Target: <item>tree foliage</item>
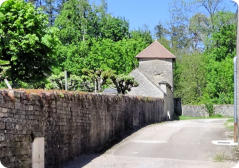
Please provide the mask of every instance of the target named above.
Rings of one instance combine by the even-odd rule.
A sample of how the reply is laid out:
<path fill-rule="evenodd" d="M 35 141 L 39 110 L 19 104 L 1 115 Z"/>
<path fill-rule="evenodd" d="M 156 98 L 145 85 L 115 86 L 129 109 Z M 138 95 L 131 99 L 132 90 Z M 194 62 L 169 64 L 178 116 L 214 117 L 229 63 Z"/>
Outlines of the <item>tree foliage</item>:
<path fill-rule="evenodd" d="M 133 70 L 137 64 L 135 57 L 138 53 L 150 43 L 152 42 L 152 37 L 149 31 L 140 31 L 129 32 L 129 24 L 125 19 L 118 17 L 114 17 L 106 12 L 107 5 L 103 0 L 102 5 L 97 7 L 89 4 L 88 0 L 69 0 L 64 4 L 62 9 L 55 22 L 55 26 L 61 30 L 58 35 L 62 43 L 58 48 L 57 58 L 58 56 L 58 67 L 61 71 L 66 70 L 73 74 L 79 75 L 83 75 L 83 69 L 91 70 L 95 72 L 99 69 L 106 71 L 107 70 L 112 70 L 119 74 L 126 74 Z"/>
<path fill-rule="evenodd" d="M 233 25 L 228 24 L 230 25 L 224 25 L 224 26 L 220 28 L 218 32 L 213 33 L 212 40 L 213 42 L 211 46 L 205 53 L 206 60 L 207 66 L 207 71 L 206 76 L 207 84 L 205 89 L 205 93 L 207 97 L 213 101 L 215 103 L 233 103 L 233 57 L 235 56 L 236 40 L 236 27 L 233 23 Z"/>
<path fill-rule="evenodd" d="M 175 81 L 175 95 L 179 97 L 182 97 L 183 101 L 183 103 L 187 104 L 188 103 L 195 103 L 200 102 L 203 96 L 203 92 L 205 87 L 206 82 L 205 77 L 206 69 L 203 55 L 199 53 L 194 53 L 190 54 L 186 54 L 182 56 L 182 58 L 177 60 L 176 66 Z"/>
<path fill-rule="evenodd" d="M 95 91 L 100 92 L 107 86 L 114 85 L 120 93 L 124 94 L 133 87 L 137 85 L 133 79 L 126 75 L 139 65 L 135 56 L 153 41 L 151 33 L 147 28 L 133 30 L 129 30 L 129 23 L 125 18 L 113 16 L 107 12 L 107 4 L 105 0 L 98 6 L 87 0 L 24 0 L 9 0 L 0 6 L 0 71 L 1 79 L 8 78 L 15 86 L 33 88 L 64 89 L 64 76 L 63 71 L 67 70 L 69 74 L 69 90 Z M 235 54 L 236 40 L 236 19 L 234 13 L 222 10 L 222 0 L 171 0 L 170 13 L 170 21 L 166 24 L 162 24 L 159 20 L 159 24 L 155 26 L 155 38 L 177 57 L 174 75 L 175 95 L 182 98 L 184 103 L 205 103 L 210 105 L 214 103 L 232 103 L 233 97 L 233 64 L 232 60 Z"/>
<path fill-rule="evenodd" d="M 229 17 L 228 13 L 218 13 L 216 15 L 218 20 L 220 20 L 219 24 L 215 24 L 213 32 L 210 38 L 208 38 L 207 45 L 207 49 L 197 57 L 197 59 L 191 61 L 192 67 L 188 67 L 183 60 L 178 69 L 178 71 L 182 70 L 179 74 L 180 78 L 178 85 L 181 85 L 179 90 L 182 89 L 181 95 L 186 103 L 205 103 L 207 102 L 223 104 L 233 103 L 233 57 L 235 56 L 236 40 L 236 25 L 227 20 L 227 23 L 223 23 L 225 18 Z M 189 89 L 193 87 L 192 81 L 195 79 L 199 79 L 198 81 L 200 85 L 194 88 L 197 90 L 185 92 L 183 91 L 185 87 Z M 198 72 L 194 72 L 195 67 L 201 68 L 202 70 Z M 183 75 L 188 72 L 187 76 L 188 80 L 184 80 Z M 180 82 L 182 80 L 187 82 L 182 85 Z M 200 92 L 196 91 L 200 88 Z M 215 23 L 218 21 L 215 18 Z M 203 58 L 199 60 L 199 58 Z"/>
<path fill-rule="evenodd" d="M 138 83 L 133 79 L 135 78 L 124 75 L 112 75 L 111 78 L 112 81 L 117 90 L 118 93 L 121 94 L 125 94 L 129 91 L 130 91 L 132 87 L 137 87 L 138 85 Z"/>
<path fill-rule="evenodd" d="M 106 70 L 110 69 L 115 71 L 117 75 L 118 74 L 127 74 L 131 72 L 137 65 L 137 61 L 135 57 L 139 52 L 147 46 L 145 42 L 137 40 L 132 39 L 117 41 L 119 42 L 114 42 L 110 39 L 105 39 L 101 40 L 94 40 L 92 41 L 92 45 L 87 57 L 84 60 L 84 66 L 88 69 L 101 69 Z"/>
<path fill-rule="evenodd" d="M 55 22 L 55 26 L 59 28 L 60 29 L 59 36 L 59 37 L 63 44 L 67 45 L 70 44 L 79 42 L 84 40 L 95 35 L 98 32 L 93 32 L 98 29 L 94 27 L 98 27 L 96 12 L 95 14 L 92 8 L 89 4 L 87 0 L 70 0 L 66 2 L 65 2 L 62 9 Z"/>
<path fill-rule="evenodd" d="M 109 84 L 110 84 L 109 78 L 110 78 L 111 75 L 112 77 L 113 71 L 110 70 L 104 71 L 101 69 L 94 70 L 88 69 L 83 69 L 83 74 L 84 74 L 83 78 L 84 78 L 86 82 L 87 80 L 94 85 L 94 88 L 95 92 L 99 92 L 103 91 L 103 89 L 104 85 Z"/>
<path fill-rule="evenodd" d="M 9 67 L 4 75 L 8 77 L 13 83 L 15 85 L 17 81 L 32 82 L 36 80 L 40 80 L 46 77 L 46 74 L 50 72 L 50 68 L 54 61 L 55 45 L 59 44 L 56 35 L 57 29 L 52 28 L 48 28 L 48 24 L 47 17 L 39 10 L 35 10 L 34 6 L 30 3 L 26 3 L 22 0 L 9 0 L 0 5 L 0 59 L 5 62 L 0 67 L 10 66 Z"/>
<path fill-rule="evenodd" d="M 125 19 L 121 18 L 112 17 L 111 15 L 107 15 L 101 18 L 100 27 L 100 36 L 101 38 L 105 38 L 110 39 L 114 41 L 119 41 L 125 38 L 128 38 L 129 36 L 129 24 Z"/>
<path fill-rule="evenodd" d="M 65 82 L 66 84 L 65 78 L 65 74 L 66 73 L 62 72 L 59 74 L 54 74 L 50 76 L 47 80 L 48 80 L 48 82 L 46 86 L 47 89 L 53 89 L 64 90 L 65 88 Z M 77 90 L 81 90 L 83 88 L 84 82 L 79 76 L 74 75 L 70 75 L 67 79 L 67 86 L 68 90 L 73 90 L 73 91 Z"/>
<path fill-rule="evenodd" d="M 153 41 L 152 36 L 150 30 L 144 29 L 138 29 L 140 30 L 135 30 L 131 31 L 131 38 L 137 41 L 142 41 L 146 43 L 148 45 L 150 45 Z"/>
<path fill-rule="evenodd" d="M 202 103 L 206 104 L 221 103 L 233 103 L 233 58 L 235 55 L 236 41 L 236 18 L 234 13 L 222 10 L 222 0 L 195 0 L 183 1 L 185 0 L 176 1 L 172 0 L 170 11 L 171 11 L 171 19 L 168 26 L 160 24 L 155 27 L 158 39 L 163 45 L 177 56 L 174 74 L 175 95 L 182 98 L 184 104 L 195 104 Z"/>
<path fill-rule="evenodd" d="M 210 25 L 211 31 L 214 31 L 215 27 L 215 14 L 219 11 L 220 7 L 220 5 L 222 2 L 222 0 L 196 0 L 195 2 L 200 6 L 204 8 L 204 10 L 208 13 L 209 17 Z"/>

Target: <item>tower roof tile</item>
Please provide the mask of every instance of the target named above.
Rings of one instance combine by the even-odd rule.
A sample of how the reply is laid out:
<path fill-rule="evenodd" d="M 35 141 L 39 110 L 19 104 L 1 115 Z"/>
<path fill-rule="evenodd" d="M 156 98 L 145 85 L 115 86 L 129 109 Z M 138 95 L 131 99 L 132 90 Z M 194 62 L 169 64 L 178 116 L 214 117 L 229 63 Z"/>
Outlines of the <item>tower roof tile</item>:
<path fill-rule="evenodd" d="M 168 59 L 166 58 L 171 59 L 176 59 L 176 57 L 162 45 L 157 41 L 154 42 L 142 51 L 135 57 L 137 58 L 141 58 L 148 59 L 146 58 L 150 59 L 154 58 L 163 59 L 161 58 Z"/>

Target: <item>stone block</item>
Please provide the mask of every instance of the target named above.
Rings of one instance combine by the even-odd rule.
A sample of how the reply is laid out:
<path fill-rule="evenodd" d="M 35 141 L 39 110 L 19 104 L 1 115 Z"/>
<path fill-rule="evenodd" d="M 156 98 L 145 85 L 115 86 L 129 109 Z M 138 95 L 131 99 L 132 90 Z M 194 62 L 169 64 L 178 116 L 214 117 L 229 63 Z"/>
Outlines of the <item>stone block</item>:
<path fill-rule="evenodd" d="M 6 123 L 6 130 L 15 130 L 16 126 L 16 124 L 14 123 L 8 122 L 10 123 Z"/>
<path fill-rule="evenodd" d="M 9 116 L 7 115 L 9 114 L 5 113 L 0 112 L 0 118 L 3 118 Z"/>
<path fill-rule="evenodd" d="M 31 111 L 35 108 L 31 105 L 28 106 L 26 106 L 26 110 Z"/>
<path fill-rule="evenodd" d="M 0 142 L 3 142 L 5 139 L 5 134 L 4 133 L 0 133 Z"/>
<path fill-rule="evenodd" d="M 8 109 L 6 108 L 0 108 L 0 111 L 3 113 L 7 113 L 8 111 Z"/>
<path fill-rule="evenodd" d="M 6 129 L 5 128 L 5 123 L 4 122 L 0 122 L 0 130 Z"/>

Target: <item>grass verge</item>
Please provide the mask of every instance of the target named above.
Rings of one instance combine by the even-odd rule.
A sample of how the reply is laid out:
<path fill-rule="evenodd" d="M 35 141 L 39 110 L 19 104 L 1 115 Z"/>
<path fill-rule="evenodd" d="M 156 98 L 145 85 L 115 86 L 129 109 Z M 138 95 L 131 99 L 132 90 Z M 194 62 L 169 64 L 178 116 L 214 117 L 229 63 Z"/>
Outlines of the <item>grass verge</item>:
<path fill-rule="evenodd" d="M 214 116 L 206 117 L 195 117 L 185 116 L 181 116 L 180 115 L 179 120 L 188 120 L 201 119 L 214 119 L 223 118 L 227 118 L 229 117 L 224 117 L 220 115 L 212 115 Z"/>
<path fill-rule="evenodd" d="M 229 160 L 228 156 L 223 152 L 221 153 L 217 153 L 213 159 L 215 162 L 224 162 L 225 160 Z"/>
<path fill-rule="evenodd" d="M 234 120 L 235 119 L 232 118 L 228 119 L 225 123 L 225 127 L 230 131 L 234 131 Z"/>

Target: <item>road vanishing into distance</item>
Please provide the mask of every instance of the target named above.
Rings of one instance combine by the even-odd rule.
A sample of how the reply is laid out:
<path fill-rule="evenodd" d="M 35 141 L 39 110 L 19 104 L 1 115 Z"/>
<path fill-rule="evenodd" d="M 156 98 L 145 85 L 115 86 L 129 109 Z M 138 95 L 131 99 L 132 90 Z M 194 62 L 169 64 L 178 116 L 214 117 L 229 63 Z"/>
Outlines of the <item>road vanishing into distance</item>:
<path fill-rule="evenodd" d="M 148 126 L 136 132 L 123 140 L 118 144 L 117 144 L 103 154 L 99 155 L 87 155 L 81 156 L 68 164 L 64 168 L 78 168 L 82 167 L 87 168 L 231 168 L 236 164 L 230 160 L 233 147 L 226 144 L 228 143 L 219 143 L 216 145 L 217 140 L 228 140 L 228 132 L 224 124 L 227 119 L 204 119 L 202 120 L 190 120 L 167 122 Z"/>

